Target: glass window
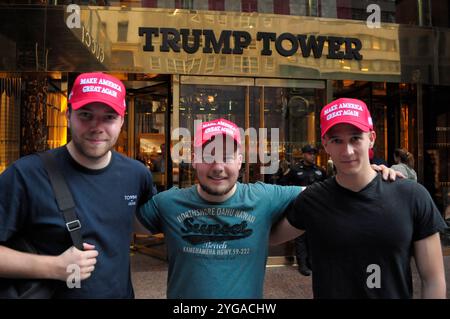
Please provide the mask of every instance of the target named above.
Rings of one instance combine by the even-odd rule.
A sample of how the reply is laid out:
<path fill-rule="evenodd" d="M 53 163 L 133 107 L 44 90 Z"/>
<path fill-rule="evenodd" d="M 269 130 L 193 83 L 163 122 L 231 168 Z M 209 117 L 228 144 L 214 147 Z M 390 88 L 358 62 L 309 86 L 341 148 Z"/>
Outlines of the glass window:
<path fill-rule="evenodd" d="M 225 0 L 121 0 L 54 0 L 46 2 L 52 5 L 65 5 L 76 4 L 84 6 L 107 6 L 127 8 L 159 8 L 201 10 L 270 13 L 300 16 L 312 16 L 342 19 L 348 19 L 366 21 L 373 11 L 367 12 L 368 5 L 379 5 L 381 22 L 428 26 L 449 27 L 449 2 L 442 0 L 425 1 L 411 0 L 286 0 L 243 0 L 239 1 Z M 11 4 L 30 5 L 43 4 L 42 0 L 17 0 L 7 2 Z"/>
<path fill-rule="evenodd" d="M 118 22 L 118 37 L 117 41 L 120 42 L 125 42 L 127 41 L 128 27 L 128 21 L 120 21 L 122 22 Z"/>
<path fill-rule="evenodd" d="M 324 104 L 325 100 L 325 84 L 321 81 L 277 80 L 269 80 L 257 79 L 256 83 L 264 93 L 260 96 L 264 99 L 264 127 L 268 128 L 268 138 L 273 141 L 270 128 L 279 128 L 279 142 L 276 146 L 280 161 L 287 161 L 288 165 L 293 168 L 297 165 L 302 158 L 301 148 L 308 143 L 316 146 L 320 146 L 320 126 L 319 121 L 320 115 L 320 111 Z M 272 183 L 277 183 L 278 171 L 276 173 L 263 176 L 265 182 Z M 325 166 L 327 158 L 322 149 L 320 151 L 317 161 L 318 165 Z"/>
<path fill-rule="evenodd" d="M 0 78 L 0 173 L 4 171 L 10 164 L 19 158 L 20 152 L 19 146 L 20 144 L 20 108 L 21 86 L 21 78 Z"/>
<path fill-rule="evenodd" d="M 450 112 L 448 106 L 450 103 L 450 95 L 448 92 L 448 87 L 437 87 L 425 86 L 423 98 L 423 113 L 424 153 L 423 173 L 425 186 L 433 197 L 437 206 L 444 216 L 448 219 L 450 218 L 450 116 Z"/>
<path fill-rule="evenodd" d="M 222 118 L 229 120 L 237 124 L 241 128 L 245 129 L 246 121 L 246 115 L 249 120 L 249 127 L 258 127 L 259 116 L 256 109 L 253 97 L 253 80 L 243 79 L 240 85 L 239 80 L 233 81 L 233 78 L 221 78 L 183 77 L 180 85 L 179 122 L 179 127 L 185 128 L 190 132 L 191 136 L 184 140 L 189 143 L 193 138 L 195 130 L 194 121 L 199 121 L 203 122 L 215 119 Z M 186 187 L 195 183 L 195 179 L 193 170 L 190 161 L 191 147 L 184 148 L 179 160 L 173 159 L 174 163 L 174 170 L 179 171 L 179 187 Z M 240 181 L 248 181 L 253 179 L 252 174 L 250 172 L 253 168 L 251 163 L 244 163 L 241 172 Z"/>
<path fill-rule="evenodd" d="M 247 182 L 265 181 L 272 183 L 276 182 L 274 178 L 277 172 L 279 158 L 286 158 L 293 163 L 301 157 L 300 149 L 305 143 L 320 144 L 319 123 L 317 113 L 323 105 L 325 91 L 324 81 L 304 81 L 265 79 L 240 79 L 208 77 L 183 77 L 180 87 L 179 118 L 179 126 L 188 129 L 193 136 L 195 120 L 207 121 L 219 118 L 224 118 L 234 122 L 249 134 L 247 146 L 244 151 L 245 159 L 241 173 L 240 181 Z M 195 183 L 195 175 L 189 163 L 191 150 L 186 150 L 185 157 L 182 162 L 174 163 L 174 168 L 179 169 L 181 187 L 189 186 Z M 262 170 L 262 166 L 267 167 L 266 171 L 271 173 L 266 175 Z M 266 128 L 265 138 L 259 128 Z M 318 162 L 326 160 L 321 158 Z"/>
<path fill-rule="evenodd" d="M 152 173 L 154 183 L 159 191 L 165 190 L 167 185 L 165 132 L 165 115 L 168 103 L 168 85 L 166 82 L 158 84 L 158 81 L 152 82 L 150 81 L 136 82 L 125 82 L 128 86 L 127 91 L 133 94 L 129 97 L 132 101 L 134 109 L 134 129 L 135 143 L 134 141 L 136 159 L 140 161 L 150 169 Z"/>

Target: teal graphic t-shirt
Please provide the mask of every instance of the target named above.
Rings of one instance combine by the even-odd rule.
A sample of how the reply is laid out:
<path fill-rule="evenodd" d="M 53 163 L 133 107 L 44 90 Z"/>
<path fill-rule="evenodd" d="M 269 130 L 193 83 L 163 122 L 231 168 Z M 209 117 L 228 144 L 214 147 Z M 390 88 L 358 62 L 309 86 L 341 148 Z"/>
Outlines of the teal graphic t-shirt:
<path fill-rule="evenodd" d="M 169 265 L 167 298 L 262 298 L 266 261 L 268 253 L 268 240 L 272 224 L 281 218 L 288 205 L 296 198 L 302 189 L 301 187 L 272 185 L 258 182 L 254 184 L 238 184 L 235 194 L 222 203 L 207 202 L 200 197 L 195 186 L 183 189 L 174 188 L 156 195 L 142 207 L 138 213 L 139 221 L 153 233 L 164 232 L 168 253 Z"/>

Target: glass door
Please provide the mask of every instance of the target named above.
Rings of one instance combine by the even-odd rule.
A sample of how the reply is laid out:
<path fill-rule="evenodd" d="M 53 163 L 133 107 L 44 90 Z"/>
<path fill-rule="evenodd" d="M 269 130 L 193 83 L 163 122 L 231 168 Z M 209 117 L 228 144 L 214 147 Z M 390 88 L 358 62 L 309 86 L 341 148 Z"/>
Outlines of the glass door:
<path fill-rule="evenodd" d="M 186 128 L 193 136 L 195 120 L 207 121 L 219 118 L 224 118 L 234 122 L 245 131 L 245 139 L 246 143 L 244 161 L 240 176 L 240 182 L 249 182 L 264 181 L 270 183 L 274 183 L 279 160 L 285 159 L 294 162 L 301 157 L 300 149 L 305 143 L 316 144 L 320 143 L 318 115 L 325 100 L 325 81 L 264 79 L 223 77 L 209 77 L 181 76 L 179 86 L 179 99 L 178 110 L 174 110 L 174 119 L 177 113 L 179 118 L 173 121 L 175 127 Z M 190 162 L 191 149 L 183 148 L 184 154 L 180 154 L 179 160 L 173 159 L 174 171 L 174 176 L 179 176 L 178 181 L 173 183 L 181 187 L 187 187 L 195 183 L 195 175 Z M 264 172 L 260 169 L 264 166 L 272 168 Z M 260 129 L 266 129 L 264 136 Z"/>
<path fill-rule="evenodd" d="M 277 173 L 263 175 L 262 180 L 267 183 L 282 184 L 279 179 L 285 169 L 294 169 L 302 158 L 301 150 L 304 145 L 311 144 L 320 149 L 320 110 L 325 104 L 326 98 L 325 81 L 302 80 L 256 79 L 255 83 L 261 112 L 261 127 L 267 128 L 268 138 L 271 142 L 271 152 L 275 146 L 278 151 L 279 163 Z M 281 245 L 269 247 L 268 265 L 293 264 L 295 255 L 294 242 L 290 241 Z M 325 152 L 321 149 L 317 161 L 318 166 L 325 166 L 327 158 Z M 273 128 L 278 129 L 278 144 L 271 133 Z"/>
<path fill-rule="evenodd" d="M 223 118 L 233 122 L 243 129 L 254 128 L 259 126 L 259 115 L 254 97 L 254 79 L 248 78 L 210 77 L 183 76 L 180 81 L 178 115 L 179 113 L 178 127 L 185 129 L 190 132 L 190 138 L 192 141 L 195 130 L 195 121 L 209 121 L 214 119 Z M 187 142 L 186 147 L 177 159 L 172 158 L 173 162 L 174 175 L 178 175 L 178 181 L 174 180 L 174 184 L 180 187 L 187 187 L 195 184 L 195 175 L 190 160 L 191 150 L 189 141 L 185 140 L 189 137 L 183 136 L 184 141 Z M 239 181 L 244 182 L 248 182 L 253 181 L 251 171 L 254 169 L 247 159 L 243 165 L 240 174 Z M 175 120 L 174 127 L 176 127 Z"/>
<path fill-rule="evenodd" d="M 325 105 L 326 98 L 325 81 L 301 80 L 263 79 L 256 79 L 255 83 L 259 96 L 258 103 L 260 106 L 262 115 L 261 127 L 267 128 L 268 138 L 271 142 L 272 146 L 277 147 L 279 162 L 292 167 L 296 165 L 302 157 L 301 149 L 304 145 L 309 144 L 320 146 L 320 126 L 319 121 L 321 108 Z M 270 183 L 277 183 L 277 173 L 273 174 L 265 174 L 261 180 Z M 326 157 L 323 151 L 321 151 L 317 164 L 326 163 Z M 274 128 L 278 129 L 278 138 L 279 142 L 275 144 L 276 139 L 271 136 Z"/>
<path fill-rule="evenodd" d="M 326 100 L 325 81 L 266 79 L 244 78 L 181 76 L 179 82 L 179 102 L 174 101 L 173 123 L 174 127 L 186 128 L 191 135 L 175 142 L 190 142 L 193 137 L 195 120 L 207 121 L 219 118 L 223 118 L 233 121 L 246 132 L 245 139 L 245 158 L 239 180 L 243 182 L 251 182 L 262 181 L 269 183 L 277 183 L 276 177 L 280 161 L 287 161 L 290 165 L 294 165 L 302 158 L 301 149 L 305 144 L 312 144 L 320 146 L 320 135 L 319 114 Z M 196 183 L 194 171 L 190 163 L 191 149 L 182 148 L 185 154 L 177 154 L 179 160 L 172 158 L 174 176 L 178 175 L 180 179 L 173 183 L 180 187 L 188 187 Z M 294 251 L 292 242 L 275 247 L 270 247 L 268 264 L 292 264 Z M 272 171 L 269 175 L 260 169 L 264 167 L 270 167 Z M 326 161 L 326 157 L 322 151 L 318 164 Z M 265 129 L 265 135 L 260 129 Z M 172 139 L 175 137 L 172 131 Z"/>
<path fill-rule="evenodd" d="M 129 104 L 128 121 L 133 124 L 127 135 L 130 147 L 129 156 L 133 157 L 145 164 L 152 173 L 153 181 L 159 193 L 167 188 L 166 159 L 165 135 L 166 127 L 165 115 L 168 107 L 168 83 L 164 81 L 126 81 L 129 98 Z"/>

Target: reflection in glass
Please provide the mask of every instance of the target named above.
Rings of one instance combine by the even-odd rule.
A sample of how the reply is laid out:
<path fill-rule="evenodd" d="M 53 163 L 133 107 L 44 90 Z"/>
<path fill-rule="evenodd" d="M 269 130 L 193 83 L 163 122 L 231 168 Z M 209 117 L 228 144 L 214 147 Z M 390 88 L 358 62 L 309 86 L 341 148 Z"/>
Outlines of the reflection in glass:
<path fill-rule="evenodd" d="M 195 130 L 194 121 L 209 121 L 214 119 L 223 118 L 231 121 L 235 123 L 240 127 L 244 129 L 246 124 L 245 120 L 246 108 L 249 110 L 250 127 L 257 127 L 258 119 L 253 100 L 249 97 L 253 93 L 252 89 L 246 86 L 224 85 L 190 84 L 186 83 L 180 86 L 180 103 L 179 107 L 180 113 L 180 127 L 188 129 L 191 135 L 190 139 L 192 140 Z M 178 163 L 174 162 L 174 168 L 179 167 L 179 183 L 180 187 L 186 187 L 195 183 L 192 166 L 188 163 L 192 149 L 186 148 L 183 155 L 185 157 Z M 249 165 L 243 165 L 240 176 L 241 182 L 246 174 L 246 169 L 254 170 L 251 164 Z"/>

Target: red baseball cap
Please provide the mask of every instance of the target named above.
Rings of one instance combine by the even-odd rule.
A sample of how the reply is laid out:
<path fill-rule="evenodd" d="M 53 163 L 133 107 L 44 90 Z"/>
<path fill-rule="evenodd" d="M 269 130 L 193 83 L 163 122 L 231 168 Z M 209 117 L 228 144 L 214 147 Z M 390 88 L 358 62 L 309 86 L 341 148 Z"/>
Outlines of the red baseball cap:
<path fill-rule="evenodd" d="M 364 132 L 367 132 L 373 130 L 373 124 L 371 115 L 365 103 L 361 100 L 348 98 L 340 98 L 326 105 L 321 111 L 320 117 L 321 131 L 321 136 L 323 137 L 329 129 L 337 124 L 345 123 L 350 124 L 355 126 Z"/>
<path fill-rule="evenodd" d="M 76 110 L 90 103 L 98 102 L 106 104 L 116 111 L 120 116 L 124 116 L 126 108 L 125 96 L 126 92 L 125 87 L 121 81 L 114 77 L 100 72 L 96 72 L 92 73 L 85 73 L 81 74 L 76 78 L 69 96 L 68 102 L 72 105 L 72 109 Z"/>
<path fill-rule="evenodd" d="M 241 145 L 240 131 L 237 125 L 232 122 L 222 118 L 220 119 L 204 122 L 197 126 L 196 133 L 194 139 L 194 147 L 200 147 L 217 135 L 224 135 L 229 136 L 234 139 L 239 146 Z"/>

